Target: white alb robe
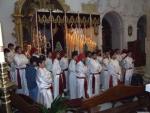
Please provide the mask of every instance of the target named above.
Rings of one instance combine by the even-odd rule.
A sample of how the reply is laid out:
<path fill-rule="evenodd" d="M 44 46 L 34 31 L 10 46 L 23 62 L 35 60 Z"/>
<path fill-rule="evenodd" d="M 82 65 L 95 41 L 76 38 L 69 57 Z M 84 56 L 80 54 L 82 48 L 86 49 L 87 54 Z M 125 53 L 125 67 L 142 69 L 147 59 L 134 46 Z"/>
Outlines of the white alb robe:
<path fill-rule="evenodd" d="M 110 75 L 111 77 L 112 75 L 112 80 L 113 86 L 117 86 L 118 84 L 118 80 L 121 80 L 121 68 L 119 64 L 118 60 L 114 59 L 116 60 L 111 60 L 108 66 L 108 71 Z"/>
<path fill-rule="evenodd" d="M 60 74 L 62 73 L 59 61 L 58 59 L 54 59 L 52 70 L 53 75 L 54 79 L 54 98 L 56 98 L 59 94 L 59 82 Z"/>
<path fill-rule="evenodd" d="M 125 72 L 125 85 L 130 85 L 131 83 L 132 76 L 134 72 L 134 67 L 133 58 L 132 58 L 128 56 L 124 59 L 124 67 L 126 71 Z"/>
<path fill-rule="evenodd" d="M 70 62 L 69 67 L 69 89 L 70 95 L 70 99 L 74 99 L 77 98 L 77 81 L 76 74 L 77 76 L 76 71 L 76 61 L 72 59 Z"/>
<path fill-rule="evenodd" d="M 109 87 L 110 75 L 108 71 L 108 66 L 110 62 L 111 61 L 107 58 L 104 58 L 103 61 L 103 67 L 101 75 L 102 77 L 100 78 L 103 78 L 102 83 L 102 88 L 104 91 L 108 89 L 109 89 Z"/>
<path fill-rule="evenodd" d="M 14 76 L 15 72 L 15 68 L 13 60 L 14 60 L 15 52 L 13 51 L 11 51 L 6 55 L 7 61 L 10 65 L 9 71 L 10 73 L 10 77 L 11 81 L 15 82 L 15 77 Z"/>
<path fill-rule="evenodd" d="M 14 59 L 15 72 L 14 73 L 14 81 L 16 84 L 17 86 L 18 84 L 17 73 L 18 69 L 19 71 L 21 82 L 21 89 L 17 89 L 17 93 L 24 94 L 25 95 L 29 95 L 29 91 L 28 91 L 26 78 L 25 73 L 26 63 L 27 65 L 29 61 L 28 61 L 27 57 L 23 54 L 15 54 Z"/>
<path fill-rule="evenodd" d="M 53 103 L 52 88 L 52 76 L 50 72 L 45 68 L 38 68 L 37 71 L 37 77 L 36 81 L 38 86 L 39 91 L 38 89 L 37 102 L 43 105 L 47 108 L 50 108 L 51 106 L 52 101 Z"/>
<path fill-rule="evenodd" d="M 62 57 L 60 61 L 60 65 L 62 72 L 63 70 L 65 75 L 66 81 L 66 89 L 69 90 L 69 82 L 68 71 L 68 67 L 69 63 L 68 62 L 68 58 Z"/>
<path fill-rule="evenodd" d="M 89 57 L 87 57 L 86 60 L 87 72 L 88 79 L 90 76 L 90 70 L 89 72 L 90 68 L 89 70 L 90 66 L 90 62 L 91 58 Z"/>
<path fill-rule="evenodd" d="M 88 80 L 88 90 L 89 96 L 99 95 L 100 93 L 100 73 L 102 69 L 102 66 L 101 65 L 97 60 L 91 59 L 89 64 L 89 68 L 90 76 Z M 93 76 L 95 79 L 95 85 L 93 84 L 95 88 L 95 89 L 92 88 Z M 94 93 L 92 92 L 94 89 Z"/>
<path fill-rule="evenodd" d="M 81 97 L 85 98 L 85 90 L 84 85 L 86 77 L 87 79 L 86 73 L 87 75 L 87 68 L 83 62 L 81 61 L 79 61 L 76 66 L 77 78 L 77 98 L 81 98 Z"/>

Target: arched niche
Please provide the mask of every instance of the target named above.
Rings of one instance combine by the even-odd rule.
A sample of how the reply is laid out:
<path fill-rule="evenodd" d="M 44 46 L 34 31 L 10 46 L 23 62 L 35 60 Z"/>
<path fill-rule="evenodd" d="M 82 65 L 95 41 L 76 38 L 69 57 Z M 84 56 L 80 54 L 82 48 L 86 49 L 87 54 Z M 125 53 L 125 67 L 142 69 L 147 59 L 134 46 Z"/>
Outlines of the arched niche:
<path fill-rule="evenodd" d="M 61 3 L 57 0 L 19 0 L 15 3 L 15 7 L 14 12 L 12 16 L 13 16 L 13 21 L 15 25 L 14 31 L 13 36 L 14 34 L 14 38 L 15 36 L 17 40 L 17 44 L 23 47 L 24 39 L 26 43 L 27 40 L 27 42 L 31 40 L 31 38 L 32 26 L 30 25 L 33 25 L 31 20 L 33 19 L 35 12 L 38 9 L 43 9 L 41 8 L 45 9 L 52 10 L 58 9 L 64 11 L 64 8 L 65 7 L 67 6 L 64 4 L 64 7 Z M 68 8 L 69 9 L 65 9 L 66 10 L 70 9 Z"/>
<path fill-rule="evenodd" d="M 103 35 L 102 39 L 103 37 L 103 42 L 106 42 L 104 43 L 103 44 L 103 48 L 106 49 L 115 49 L 117 48 L 122 49 L 123 32 L 123 24 L 121 16 L 116 12 L 112 11 L 113 12 L 109 12 L 105 14 L 102 20 L 103 34 L 101 35 Z M 109 47 L 104 47 L 107 46 Z M 108 34 L 109 33 L 111 34 Z M 105 37 L 106 36 L 108 37 Z"/>

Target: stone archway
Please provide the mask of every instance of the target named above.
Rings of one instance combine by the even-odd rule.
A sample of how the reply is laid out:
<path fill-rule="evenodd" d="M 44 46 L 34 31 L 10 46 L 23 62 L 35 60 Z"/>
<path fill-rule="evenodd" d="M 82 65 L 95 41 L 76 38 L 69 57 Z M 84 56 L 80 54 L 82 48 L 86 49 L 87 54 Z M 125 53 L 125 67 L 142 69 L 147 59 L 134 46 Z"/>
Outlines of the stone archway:
<path fill-rule="evenodd" d="M 105 14 L 102 21 L 103 29 L 102 28 L 103 32 L 102 36 L 103 44 L 103 49 L 106 49 L 106 45 L 108 48 L 109 49 L 115 49 L 117 48 L 122 49 L 123 43 L 123 32 L 122 27 L 123 29 L 123 23 L 121 18 L 119 14 L 115 12 L 109 12 Z M 105 38 L 106 34 L 108 36 L 106 40 Z M 110 45 L 107 45 L 108 43 Z"/>
<path fill-rule="evenodd" d="M 145 47 L 145 43 L 146 33 L 147 35 L 146 30 L 147 24 L 146 19 L 146 15 L 144 15 L 140 17 L 137 23 L 137 45 L 138 45 L 136 49 L 138 50 L 138 55 L 139 53 L 138 58 L 139 56 L 138 65 L 140 66 L 144 66 L 146 63 L 146 56 Z"/>

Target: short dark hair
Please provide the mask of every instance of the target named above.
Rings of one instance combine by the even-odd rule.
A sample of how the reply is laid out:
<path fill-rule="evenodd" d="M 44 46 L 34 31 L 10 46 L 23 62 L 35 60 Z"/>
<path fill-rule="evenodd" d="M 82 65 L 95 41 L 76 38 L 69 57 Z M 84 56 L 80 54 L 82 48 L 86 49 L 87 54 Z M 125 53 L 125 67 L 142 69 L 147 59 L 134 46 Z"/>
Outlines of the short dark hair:
<path fill-rule="evenodd" d="M 15 52 L 19 51 L 17 50 L 21 48 L 20 46 L 16 46 L 15 51 Z"/>
<path fill-rule="evenodd" d="M 98 55 L 97 54 L 96 52 L 92 52 L 92 56 L 94 55 Z"/>
<path fill-rule="evenodd" d="M 52 53 L 52 51 L 50 50 L 47 51 L 47 55 L 48 57 L 49 53 Z"/>
<path fill-rule="evenodd" d="M 10 52 L 11 51 L 7 48 L 4 48 L 4 52 L 5 54 Z"/>
<path fill-rule="evenodd" d="M 10 43 L 8 44 L 8 48 L 14 47 L 14 44 Z"/>
<path fill-rule="evenodd" d="M 32 56 L 30 59 L 30 64 L 33 64 L 35 61 L 37 64 L 38 58 L 36 56 Z"/>
<path fill-rule="evenodd" d="M 39 64 L 40 64 L 47 59 L 46 58 L 44 55 L 40 55 L 37 61 L 37 65 L 39 66 Z"/>
<path fill-rule="evenodd" d="M 73 51 L 72 54 L 72 58 L 78 55 L 78 51 Z"/>

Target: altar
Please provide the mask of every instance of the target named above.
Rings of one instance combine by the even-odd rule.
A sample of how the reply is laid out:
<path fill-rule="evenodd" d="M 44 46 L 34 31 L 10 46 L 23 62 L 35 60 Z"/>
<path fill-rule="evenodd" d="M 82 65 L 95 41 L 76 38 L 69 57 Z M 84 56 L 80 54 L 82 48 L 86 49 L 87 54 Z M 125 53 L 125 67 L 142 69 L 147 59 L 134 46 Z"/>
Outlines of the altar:
<path fill-rule="evenodd" d="M 69 56 L 70 56 L 72 51 L 78 51 L 79 53 L 87 51 L 92 51 L 96 49 L 97 45 L 95 38 L 98 33 L 99 30 L 98 30 L 100 23 L 100 15 L 96 14 L 73 13 L 69 12 L 64 12 L 59 10 L 49 11 L 51 10 L 40 9 L 42 10 L 37 10 L 33 18 L 32 19 L 32 23 L 31 27 L 32 31 L 32 41 L 31 39 L 32 45 L 33 47 L 38 48 L 39 52 L 43 52 L 46 53 L 48 47 L 51 51 L 66 51 Z"/>

